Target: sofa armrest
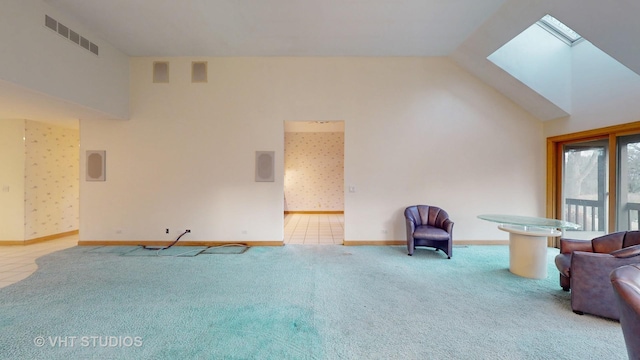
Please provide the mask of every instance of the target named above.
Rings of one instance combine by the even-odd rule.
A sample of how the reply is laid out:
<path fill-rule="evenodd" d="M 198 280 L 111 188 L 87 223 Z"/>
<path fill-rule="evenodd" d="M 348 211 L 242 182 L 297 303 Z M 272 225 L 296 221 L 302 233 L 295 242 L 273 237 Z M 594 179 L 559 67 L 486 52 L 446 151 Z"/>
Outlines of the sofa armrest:
<path fill-rule="evenodd" d="M 415 230 L 416 226 L 415 222 L 411 219 L 409 218 L 405 218 L 406 228 L 408 236 L 413 234 Z"/>
<path fill-rule="evenodd" d="M 638 255 L 640 255 L 640 245 L 634 245 L 636 246 L 632 246 L 618 250 L 612 252 L 609 254 L 617 258 L 629 258 L 634 257 Z M 640 262 L 640 259 L 637 259 L 638 262 Z"/>
<path fill-rule="evenodd" d="M 596 315 L 613 319 L 619 319 L 619 314 L 615 297 L 610 281 L 610 273 L 615 269 L 621 266 L 639 262 L 637 257 L 624 258 L 618 258 L 610 254 L 597 253 L 578 251 L 574 251 L 571 260 L 571 305 L 573 311 L 582 312 Z"/>
<path fill-rule="evenodd" d="M 575 251 L 593 252 L 592 242 L 589 240 L 583 240 L 564 238 L 560 238 L 560 253 L 571 253 Z"/>
<path fill-rule="evenodd" d="M 454 222 L 449 219 L 446 219 L 443 223 L 443 228 L 447 233 L 451 234 L 452 232 L 452 227 L 453 229 Z"/>

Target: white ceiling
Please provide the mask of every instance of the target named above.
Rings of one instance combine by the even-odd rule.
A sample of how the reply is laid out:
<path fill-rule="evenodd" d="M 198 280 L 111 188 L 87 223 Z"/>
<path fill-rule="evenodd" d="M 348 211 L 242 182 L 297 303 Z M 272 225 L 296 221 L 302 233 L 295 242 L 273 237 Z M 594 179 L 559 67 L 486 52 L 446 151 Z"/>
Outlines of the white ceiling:
<path fill-rule="evenodd" d="M 179 0 L 44 0 L 49 4 L 71 14 L 94 30 L 100 36 L 130 56 L 447 56 L 494 12 L 503 4 L 506 0 Z"/>
<path fill-rule="evenodd" d="M 638 0 L 324 0 L 42 0 L 84 25 L 101 38 L 130 56 L 166 57 L 171 56 L 449 56 L 461 66 L 504 94 L 541 120 L 557 119 L 568 114 L 488 61 L 486 57 L 549 12 L 578 32 L 596 46 L 634 71 L 640 74 L 640 4 Z M 0 81 L 0 118 L 58 119 L 70 123 L 92 109 L 80 108 Z"/>

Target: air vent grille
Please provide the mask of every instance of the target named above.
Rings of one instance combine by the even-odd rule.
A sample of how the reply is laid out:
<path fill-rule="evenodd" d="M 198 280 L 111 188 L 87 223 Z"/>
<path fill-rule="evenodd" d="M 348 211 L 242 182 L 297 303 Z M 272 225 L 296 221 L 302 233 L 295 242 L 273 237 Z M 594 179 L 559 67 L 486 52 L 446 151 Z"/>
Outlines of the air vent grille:
<path fill-rule="evenodd" d="M 207 81 L 207 62 L 192 62 L 192 83 L 206 83 Z"/>
<path fill-rule="evenodd" d="M 49 16 L 45 14 L 45 21 L 44 25 L 51 30 L 62 36 L 68 40 L 80 46 L 86 50 L 96 55 L 99 55 L 99 49 L 98 45 L 97 45 L 61 23 Z"/>
<path fill-rule="evenodd" d="M 167 62 L 154 62 L 153 65 L 153 82 L 156 83 L 169 83 L 169 63 Z"/>

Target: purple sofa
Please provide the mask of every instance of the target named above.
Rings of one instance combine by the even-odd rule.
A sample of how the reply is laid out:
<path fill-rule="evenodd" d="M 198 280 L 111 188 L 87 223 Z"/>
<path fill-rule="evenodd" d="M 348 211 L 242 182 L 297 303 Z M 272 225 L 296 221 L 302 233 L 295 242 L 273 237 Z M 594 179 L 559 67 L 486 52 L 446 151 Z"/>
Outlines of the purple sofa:
<path fill-rule="evenodd" d="M 622 266 L 635 263 L 640 263 L 640 231 L 630 231 L 612 233 L 590 240 L 580 240 L 561 238 L 560 243 L 560 254 L 556 256 L 555 262 L 560 274 L 560 286 L 566 291 L 571 290 L 571 306 L 573 311 L 578 314 L 586 313 L 616 320 L 619 320 L 619 313 L 610 279 L 610 273 L 615 269 Z"/>

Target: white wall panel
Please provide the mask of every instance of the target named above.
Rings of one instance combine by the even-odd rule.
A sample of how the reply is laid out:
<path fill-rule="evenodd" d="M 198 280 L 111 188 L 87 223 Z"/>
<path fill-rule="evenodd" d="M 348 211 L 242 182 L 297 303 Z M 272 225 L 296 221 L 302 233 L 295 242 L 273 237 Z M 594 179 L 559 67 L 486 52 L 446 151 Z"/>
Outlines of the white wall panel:
<path fill-rule="evenodd" d="M 507 239 L 506 234 L 475 217 L 482 213 L 502 213 L 544 216 L 544 142 L 541 123 L 501 95 L 445 58 L 198 58 L 208 62 L 209 83 L 192 85 L 190 75 L 191 58 L 136 58 L 131 60 L 132 109 L 130 122 L 83 121 L 81 125 L 81 150 L 104 149 L 109 154 L 107 182 L 81 182 L 81 236 L 82 240 L 171 239 L 177 234 L 164 235 L 164 228 L 191 229 L 191 240 L 283 240 L 284 121 L 307 119 L 340 119 L 345 121 L 345 185 L 355 187 L 355 192 L 345 192 L 345 240 L 400 240 L 405 238 L 403 208 L 418 203 L 438 205 L 448 210 L 456 224 L 453 238 L 463 240 Z M 276 159 L 275 182 L 254 182 L 254 155 L 257 150 L 275 150 Z M 151 67 L 154 61 L 171 61 L 171 83 L 153 84 Z"/>

